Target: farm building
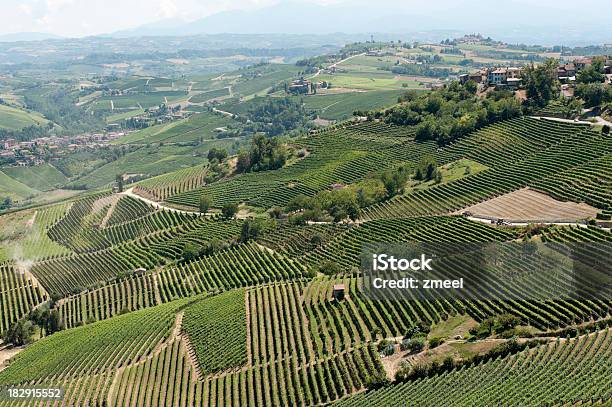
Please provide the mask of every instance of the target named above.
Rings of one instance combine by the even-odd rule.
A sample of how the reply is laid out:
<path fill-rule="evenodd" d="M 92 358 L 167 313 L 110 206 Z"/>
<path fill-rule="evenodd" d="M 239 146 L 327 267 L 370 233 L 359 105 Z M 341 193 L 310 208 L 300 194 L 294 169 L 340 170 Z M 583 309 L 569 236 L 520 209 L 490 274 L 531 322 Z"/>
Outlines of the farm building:
<path fill-rule="evenodd" d="M 333 285 L 333 290 L 332 294 L 334 299 L 338 301 L 343 300 L 345 296 L 345 285 L 343 284 L 337 284 Z"/>

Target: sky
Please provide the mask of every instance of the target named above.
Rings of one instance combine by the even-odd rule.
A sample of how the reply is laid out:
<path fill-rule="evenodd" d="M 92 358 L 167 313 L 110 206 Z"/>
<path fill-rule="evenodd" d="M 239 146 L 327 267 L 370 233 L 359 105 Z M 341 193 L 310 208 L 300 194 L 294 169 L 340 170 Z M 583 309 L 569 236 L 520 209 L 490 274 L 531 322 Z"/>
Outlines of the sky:
<path fill-rule="evenodd" d="M 609 15 L 609 0 L 581 0 L 579 8 L 575 0 L 505 0 L 499 4 L 486 0 L 438 0 L 426 2 L 422 0 L 379 0 L 375 1 L 357 0 L 0 0 L 0 35 L 19 32 L 36 32 L 52 34 L 68 37 L 78 37 L 115 32 L 166 19 L 180 19 L 191 21 L 223 11 L 240 10 L 253 10 L 289 1 L 307 4 L 328 5 L 345 4 L 349 7 L 363 7 L 364 12 L 372 13 L 372 5 L 376 5 L 381 13 L 395 10 L 406 13 L 417 12 L 421 15 L 427 15 L 460 13 L 470 13 L 468 17 L 488 19 L 495 19 L 495 13 L 516 13 L 516 18 L 525 18 L 529 17 L 554 20 L 554 16 L 562 13 L 584 21 L 602 16 L 602 10 Z M 495 10 L 487 10 L 492 4 L 496 4 Z"/>

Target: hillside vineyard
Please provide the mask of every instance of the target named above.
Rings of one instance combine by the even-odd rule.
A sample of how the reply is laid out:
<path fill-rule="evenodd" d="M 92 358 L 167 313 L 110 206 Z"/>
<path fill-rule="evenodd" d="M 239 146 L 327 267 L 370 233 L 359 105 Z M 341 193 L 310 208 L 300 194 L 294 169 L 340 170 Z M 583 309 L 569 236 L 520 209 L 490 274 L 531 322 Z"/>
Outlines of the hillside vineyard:
<path fill-rule="evenodd" d="M 612 405 L 612 133 L 612 44 L 577 47 L 508 44 L 477 34 L 425 44 L 416 40 L 435 33 L 415 33 L 410 41 L 379 33 L 363 43 L 362 35 L 273 35 L 115 36 L 4 43 L 0 34 L 0 238 L 0 407 L 184 407 L 607 406 Z M 49 6 L 72 12 L 79 0 Z M 389 258 L 402 259 L 400 268 L 385 267 Z"/>

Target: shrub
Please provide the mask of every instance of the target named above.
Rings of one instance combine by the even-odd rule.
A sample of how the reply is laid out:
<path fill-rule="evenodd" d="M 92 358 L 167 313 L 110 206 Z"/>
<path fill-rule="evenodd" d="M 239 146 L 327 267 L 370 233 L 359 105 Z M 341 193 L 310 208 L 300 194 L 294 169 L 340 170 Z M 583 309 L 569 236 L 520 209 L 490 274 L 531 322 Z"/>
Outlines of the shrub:
<path fill-rule="evenodd" d="M 435 348 L 443 343 L 444 341 L 442 338 L 438 337 L 433 337 L 428 340 L 429 345 L 430 350 L 431 349 Z"/>
<path fill-rule="evenodd" d="M 365 381 L 365 387 L 369 390 L 375 390 L 387 386 L 391 383 L 384 372 L 380 372 L 373 375 L 368 376 Z"/>

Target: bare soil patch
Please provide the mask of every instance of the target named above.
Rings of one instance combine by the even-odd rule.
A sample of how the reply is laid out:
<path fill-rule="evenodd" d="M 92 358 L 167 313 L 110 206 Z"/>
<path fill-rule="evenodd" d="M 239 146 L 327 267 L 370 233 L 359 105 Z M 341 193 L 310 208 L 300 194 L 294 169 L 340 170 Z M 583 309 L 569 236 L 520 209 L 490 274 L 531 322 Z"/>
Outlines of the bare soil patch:
<path fill-rule="evenodd" d="M 557 200 L 547 195 L 528 188 L 524 188 L 480 203 L 455 212 L 457 214 L 467 211 L 471 212 L 474 217 L 482 217 L 501 218 L 511 220 L 538 221 L 546 222 L 561 221 L 574 221 L 593 217 L 597 214 L 599 210 L 585 203 L 565 202 Z"/>
<path fill-rule="evenodd" d="M 24 349 L 24 347 L 14 347 L 3 344 L 0 344 L 0 371 L 4 370 L 8 365 L 8 361 L 13 357 Z"/>

